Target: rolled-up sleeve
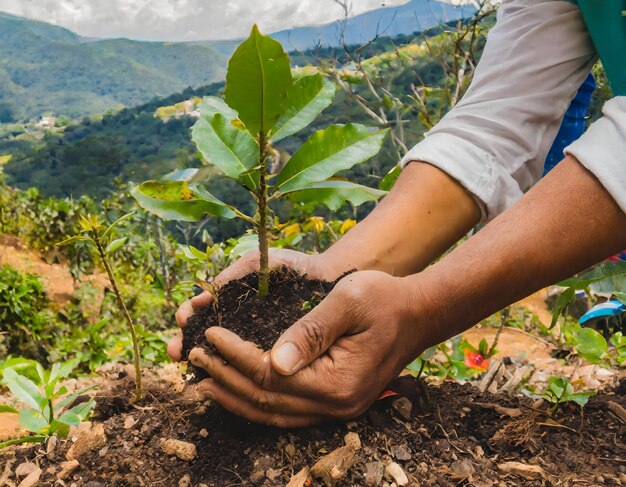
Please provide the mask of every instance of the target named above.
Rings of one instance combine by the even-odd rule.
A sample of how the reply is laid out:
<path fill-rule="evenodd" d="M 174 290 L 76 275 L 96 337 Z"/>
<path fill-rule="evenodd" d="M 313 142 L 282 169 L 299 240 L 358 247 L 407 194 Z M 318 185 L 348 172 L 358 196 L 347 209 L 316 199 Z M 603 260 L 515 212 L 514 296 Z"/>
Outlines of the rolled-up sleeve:
<path fill-rule="evenodd" d="M 567 108 L 588 74 L 597 57 L 578 7 L 564 0 L 505 0 L 500 8 L 498 22 L 489 35 L 484 52 L 469 89 L 461 101 L 426 135 L 425 139 L 407 153 L 401 162 L 403 166 L 412 161 L 421 161 L 438 167 L 456 179 L 474 196 L 481 207 L 485 221 L 493 218 L 516 202 L 541 176 L 547 154 L 555 138 Z M 611 126 L 616 138 L 624 138 L 623 125 L 620 132 L 618 114 L 612 120 L 600 122 Z M 572 155 L 580 151 L 573 145 Z"/>
<path fill-rule="evenodd" d="M 626 212 L 626 97 L 622 96 L 608 101 L 605 105 L 603 111 L 604 117 L 594 123 L 580 139 L 565 149 L 565 153 L 573 156 L 594 175 L 612 196 L 624 212 Z"/>

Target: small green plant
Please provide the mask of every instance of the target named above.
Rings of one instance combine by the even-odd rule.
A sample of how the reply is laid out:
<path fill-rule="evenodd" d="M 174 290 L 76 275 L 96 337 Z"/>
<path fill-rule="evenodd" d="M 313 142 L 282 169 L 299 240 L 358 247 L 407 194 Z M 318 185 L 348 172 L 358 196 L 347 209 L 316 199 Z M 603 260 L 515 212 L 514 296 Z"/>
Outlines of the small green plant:
<path fill-rule="evenodd" d="M 553 314 L 551 328 L 555 326 L 559 318 L 564 312 L 570 302 L 574 300 L 577 291 L 584 290 L 590 295 L 592 292 L 610 294 L 614 294 L 618 299 L 626 300 L 626 296 L 624 293 L 626 290 L 626 262 L 608 262 L 600 265 L 580 276 L 571 278 L 559 283 L 559 286 L 566 288 L 558 299 Z"/>
<path fill-rule="evenodd" d="M 76 242 L 87 242 L 94 246 L 105 269 L 120 308 L 128 325 L 131 336 L 133 348 L 133 358 L 136 378 L 135 382 L 136 388 L 136 400 L 141 400 L 142 396 L 141 371 L 141 356 L 139 342 L 135 325 L 119 289 L 109 258 L 112 254 L 124 246 L 128 240 L 128 236 L 113 240 L 112 233 L 115 227 L 133 215 L 128 213 L 107 227 L 96 215 L 81 216 L 80 223 L 82 234 L 73 236 L 57 244 L 59 246 L 72 244 Z"/>
<path fill-rule="evenodd" d="M 379 152 L 388 130 L 372 130 L 357 124 L 334 125 L 313 134 L 288 160 L 276 150 L 275 144 L 307 127 L 331 104 L 335 93 L 335 86 L 318 74 L 293 79 L 289 58 L 280 43 L 263 35 L 255 25 L 249 38 L 240 45 L 230 60 L 226 77 L 225 100 L 214 97 L 205 98 L 199 107 L 200 118 L 193 128 L 193 139 L 204 159 L 241 185 L 252 197 L 257 209 L 255 215 L 249 215 L 213 196 L 197 181 L 198 171 L 179 171 L 162 181 L 148 181 L 133 189 L 132 194 L 143 208 L 166 220 L 197 221 L 208 215 L 230 219 L 241 218 L 251 225 L 258 237 L 259 261 L 258 295 L 267 295 L 269 283 L 269 264 L 268 251 L 274 219 L 270 204 L 287 196 L 297 203 L 316 201 L 336 210 L 347 201 L 355 205 L 379 199 L 386 192 L 355 184 L 335 177 L 337 173 L 364 162 Z"/>
<path fill-rule="evenodd" d="M 588 402 L 589 398 L 596 395 L 596 391 L 575 391 L 574 387 L 566 377 L 558 376 L 552 376 L 548 379 L 547 388 L 540 396 L 552 404 L 551 411 L 555 411 L 560 405 L 569 402 L 574 402 L 582 407 Z"/>
<path fill-rule="evenodd" d="M 77 363 L 76 359 L 62 364 L 54 364 L 50 370 L 45 370 L 38 362 L 19 358 L 6 360 L 3 366 L 2 373 L 2 383 L 7 386 L 16 399 L 27 406 L 19 410 L 11 405 L 0 405 L 0 413 L 14 413 L 19 415 L 19 422 L 21 426 L 32 434 L 25 437 L 0 443 L 0 448 L 18 444 L 33 442 L 43 442 L 50 436 L 66 437 L 71 426 L 76 426 L 87 418 L 95 405 L 95 401 L 89 397 L 81 401 L 81 396 L 94 387 L 88 387 L 68 395 L 67 387 L 59 385 L 59 381 L 69 376 Z"/>

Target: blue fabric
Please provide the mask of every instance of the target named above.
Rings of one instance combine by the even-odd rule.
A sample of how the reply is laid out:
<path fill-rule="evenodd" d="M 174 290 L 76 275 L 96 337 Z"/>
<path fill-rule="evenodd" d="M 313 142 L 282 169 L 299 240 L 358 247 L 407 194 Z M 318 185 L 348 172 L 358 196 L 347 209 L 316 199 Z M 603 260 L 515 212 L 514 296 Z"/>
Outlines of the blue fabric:
<path fill-rule="evenodd" d="M 564 149 L 581 137 L 585 130 L 586 126 L 586 118 L 588 114 L 592 95 L 596 87 L 596 81 L 591 73 L 581 87 L 566 113 L 560 129 L 552 147 L 548 154 L 544 168 L 544 176 L 564 159 Z"/>

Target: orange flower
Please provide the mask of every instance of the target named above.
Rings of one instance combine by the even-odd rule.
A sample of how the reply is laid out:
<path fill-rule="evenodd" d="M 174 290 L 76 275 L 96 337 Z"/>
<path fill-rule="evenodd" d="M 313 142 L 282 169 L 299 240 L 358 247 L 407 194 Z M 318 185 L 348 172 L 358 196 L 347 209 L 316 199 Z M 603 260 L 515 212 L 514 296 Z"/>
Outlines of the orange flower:
<path fill-rule="evenodd" d="M 475 369 L 485 371 L 488 369 L 489 363 L 489 359 L 484 357 L 478 353 L 474 352 L 469 349 L 465 349 L 465 358 L 464 362 L 467 367 L 471 369 Z"/>

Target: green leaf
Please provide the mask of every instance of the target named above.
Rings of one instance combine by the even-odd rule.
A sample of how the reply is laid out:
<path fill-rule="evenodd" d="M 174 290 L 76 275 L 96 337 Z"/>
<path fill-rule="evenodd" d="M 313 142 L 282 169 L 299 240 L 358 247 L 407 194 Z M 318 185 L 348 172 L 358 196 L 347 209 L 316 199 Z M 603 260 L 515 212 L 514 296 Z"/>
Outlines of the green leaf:
<path fill-rule="evenodd" d="M 478 351 L 481 356 L 486 357 L 486 355 L 489 350 L 489 346 L 486 340 L 484 338 L 480 341 Z"/>
<path fill-rule="evenodd" d="M 574 288 L 577 290 L 586 289 L 591 285 L 610 278 L 626 275 L 626 262 L 618 262 L 616 263 L 607 263 L 597 267 L 581 276 L 568 279 L 558 284 L 561 286 L 570 288 Z"/>
<path fill-rule="evenodd" d="M 90 238 L 82 236 L 73 236 L 55 244 L 55 246 L 66 246 L 79 241 L 87 241 L 91 240 Z"/>
<path fill-rule="evenodd" d="M 257 188 L 258 176 L 254 177 L 247 172 L 259 164 L 259 146 L 253 137 L 248 132 L 237 127 L 221 114 L 217 113 L 211 118 L 201 118 L 197 121 L 192 130 L 192 139 L 207 162 L 220 168 L 231 179 L 240 180 L 242 184 L 251 189 Z M 245 176 L 240 179 L 241 174 Z"/>
<path fill-rule="evenodd" d="M 110 242 L 105 251 L 106 255 L 109 255 L 113 253 L 118 250 L 128 242 L 128 237 L 122 237 L 124 238 L 117 239 L 111 242 Z"/>
<path fill-rule="evenodd" d="M 299 79 L 288 91 L 283 114 L 278 121 L 274 129 L 271 139 L 274 143 L 279 141 L 298 132 L 313 122 L 321 112 L 331 104 L 334 98 L 336 89 L 334 84 L 327 80 L 320 74 L 309 76 L 305 76 Z"/>
<path fill-rule="evenodd" d="M 95 402 L 92 398 L 91 400 L 78 404 L 69 411 L 71 412 L 79 417 L 81 421 L 87 418 L 95 406 Z"/>
<path fill-rule="evenodd" d="M 312 135 L 293 156 L 285 166 L 278 176 L 276 184 L 282 193 L 302 189 L 307 189 L 311 184 L 323 181 L 333 176 L 340 171 L 348 169 L 369 159 L 378 153 L 388 130 L 372 131 L 364 126 L 355 124 L 333 125 Z"/>
<path fill-rule="evenodd" d="M 101 238 L 105 238 L 110 232 L 120 224 L 125 221 L 131 218 L 135 213 L 135 211 L 131 211 L 131 212 L 126 214 L 119 218 L 109 226 L 103 234 Z"/>
<path fill-rule="evenodd" d="M 335 180 L 331 180 L 312 184 L 303 190 L 295 190 L 290 195 L 290 199 L 297 203 L 307 203 L 316 201 L 325 204 L 331 211 L 337 211 L 346 202 L 351 202 L 355 207 L 370 201 L 376 201 L 388 193 L 387 192 L 345 181 Z"/>
<path fill-rule="evenodd" d="M 203 262 L 206 261 L 208 257 L 206 252 L 203 252 L 193 246 L 189 246 L 180 244 L 178 248 L 182 253 L 186 259 L 193 260 L 198 260 Z"/>
<path fill-rule="evenodd" d="M 596 395 L 596 391 L 580 391 L 582 392 L 577 392 L 570 395 L 569 399 L 574 402 L 582 406 L 586 405 L 590 397 L 592 397 Z"/>
<path fill-rule="evenodd" d="M 75 426 L 79 425 L 82 420 L 81 417 L 72 411 L 66 411 L 57 419 L 60 423 L 65 424 L 71 426 Z"/>
<path fill-rule="evenodd" d="M 204 98 L 197 108 L 201 117 L 212 118 L 214 115 L 219 114 L 223 115 L 227 120 L 231 121 L 239 118 L 238 113 L 230 107 L 228 105 L 222 98 L 211 96 Z"/>
<path fill-rule="evenodd" d="M 36 409 L 43 409 L 47 403 L 47 399 L 43 395 L 34 383 L 29 379 L 18 374 L 12 369 L 4 369 L 4 381 L 7 386 L 14 396 L 27 405 Z"/>
<path fill-rule="evenodd" d="M 595 330 L 591 328 L 581 328 L 574 334 L 578 342 L 575 348 L 580 355 L 595 362 L 599 361 L 602 356 L 607 352 L 607 343 L 605 338 Z"/>
<path fill-rule="evenodd" d="M 49 425 L 47 419 L 37 410 L 29 408 L 26 408 L 19 411 L 19 424 L 29 431 L 34 433 L 43 432 Z"/>
<path fill-rule="evenodd" d="M 563 292 L 558 298 L 553 313 L 550 329 L 554 328 L 559 318 L 567 306 L 574 298 L 576 293 L 576 289 L 574 287 L 570 287 Z"/>
<path fill-rule="evenodd" d="M 618 300 L 624 304 L 626 304 L 626 293 L 624 292 L 615 292 L 614 295 Z"/>
<path fill-rule="evenodd" d="M 85 393 L 95 388 L 95 384 L 94 386 L 87 387 L 80 390 L 76 391 L 70 395 L 64 398 L 56 404 L 55 408 L 63 408 L 69 405 L 74 401 L 80 396 Z"/>
<path fill-rule="evenodd" d="M 7 405 L 0 405 L 0 413 L 9 413 L 18 414 L 18 410 L 11 406 Z"/>
<path fill-rule="evenodd" d="M 235 246 L 230 250 L 229 255 L 231 259 L 235 259 L 239 258 L 246 253 L 257 248 L 259 244 L 258 235 L 254 234 L 249 235 L 245 235 L 239 238 Z"/>
<path fill-rule="evenodd" d="M 189 185 L 183 181 L 162 182 L 148 181 L 131 189 L 131 193 L 141 207 L 165 220 L 175 220 L 193 222 L 201 220 L 207 215 L 232 219 L 237 215 L 224 203 L 213 196 L 201 185 Z"/>
<path fill-rule="evenodd" d="M 282 108 L 287 92 L 292 84 L 292 78 L 289 58 L 280 43 L 269 37 L 261 34 L 255 24 L 252 30 L 250 37 L 241 44 L 230 59 L 226 79 L 225 97 L 227 104 L 239 113 L 239 118 L 250 132 L 255 135 L 261 132 L 268 133 L 274 126 L 282 113 Z"/>
<path fill-rule="evenodd" d="M 379 185 L 379 189 L 386 191 L 390 191 L 394 185 L 398 178 L 401 173 L 401 166 L 397 165 L 392 168 L 382 180 Z"/>

